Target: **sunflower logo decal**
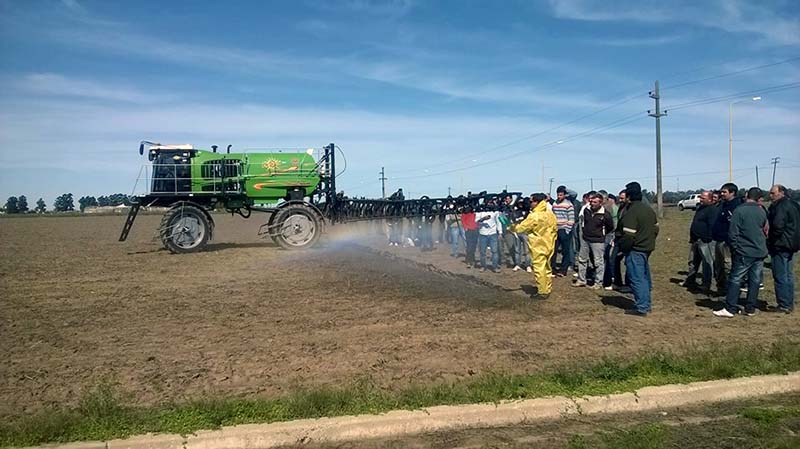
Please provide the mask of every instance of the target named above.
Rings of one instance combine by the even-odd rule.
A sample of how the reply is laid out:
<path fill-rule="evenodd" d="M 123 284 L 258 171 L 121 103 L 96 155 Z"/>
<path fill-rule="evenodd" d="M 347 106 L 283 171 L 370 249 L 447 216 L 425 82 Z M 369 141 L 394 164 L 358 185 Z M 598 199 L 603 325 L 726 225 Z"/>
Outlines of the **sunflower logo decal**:
<path fill-rule="evenodd" d="M 283 162 L 275 159 L 270 159 L 265 161 L 262 164 L 262 168 L 267 169 L 265 170 L 275 171 L 282 163 Z"/>

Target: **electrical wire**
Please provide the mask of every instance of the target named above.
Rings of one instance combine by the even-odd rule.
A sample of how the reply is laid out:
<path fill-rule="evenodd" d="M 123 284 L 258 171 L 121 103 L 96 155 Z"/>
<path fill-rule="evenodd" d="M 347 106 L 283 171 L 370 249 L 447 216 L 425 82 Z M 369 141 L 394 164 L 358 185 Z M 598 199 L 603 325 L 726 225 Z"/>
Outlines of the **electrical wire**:
<path fill-rule="evenodd" d="M 796 82 L 780 85 L 767 87 L 759 89 L 740 92 L 716 97 L 712 97 L 696 100 L 690 102 L 680 103 L 664 107 L 664 111 L 672 111 L 686 108 L 727 101 L 748 95 L 755 94 L 762 94 L 778 92 L 780 91 L 800 88 L 800 82 Z"/>
<path fill-rule="evenodd" d="M 534 149 L 526 149 L 510 154 L 483 162 L 464 167 L 450 169 L 442 171 L 420 175 L 395 177 L 389 178 L 393 180 L 402 180 L 415 179 L 435 176 L 457 172 L 488 165 L 503 161 L 509 158 L 523 154 L 542 151 L 545 149 L 612 129 L 619 127 L 646 117 L 641 111 L 636 113 L 584 132 L 542 145 Z"/>
<path fill-rule="evenodd" d="M 708 81 L 736 75 L 752 71 L 775 66 L 794 61 L 800 60 L 800 56 L 791 58 L 767 64 L 747 68 L 718 75 L 684 82 L 660 88 L 662 90 L 667 90 Z"/>

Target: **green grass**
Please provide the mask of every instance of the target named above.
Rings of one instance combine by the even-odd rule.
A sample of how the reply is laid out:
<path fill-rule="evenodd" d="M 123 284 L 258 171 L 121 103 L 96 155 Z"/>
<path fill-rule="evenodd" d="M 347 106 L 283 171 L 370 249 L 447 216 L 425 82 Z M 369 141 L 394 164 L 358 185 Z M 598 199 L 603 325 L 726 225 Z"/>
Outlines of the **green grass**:
<path fill-rule="evenodd" d="M 604 431 L 597 434 L 588 436 L 578 435 L 572 436 L 567 443 L 567 449 L 661 449 L 665 447 L 669 439 L 671 431 L 667 426 L 658 424 L 639 424 L 627 429 L 618 429 L 611 431 Z"/>
<path fill-rule="evenodd" d="M 128 405 L 121 394 L 105 382 L 87 393 L 79 405 L 71 409 L 52 409 L 33 416 L 23 416 L 0 425 L 0 446 L 24 446 L 44 443 L 110 439 L 151 432 L 188 434 L 196 430 L 248 423 L 263 423 L 315 417 L 378 413 L 396 409 L 416 409 L 437 405 L 459 404 L 533 398 L 554 395 L 580 396 L 628 392 L 646 386 L 778 373 L 800 370 L 800 342 L 787 342 L 765 347 L 693 350 L 679 354 L 663 352 L 645 353 L 629 358 L 604 358 L 597 362 L 575 363 L 527 375 L 492 373 L 481 376 L 475 380 L 443 384 L 412 386 L 400 391 L 383 390 L 365 379 L 344 387 L 301 390 L 279 397 L 267 399 L 237 399 L 215 398 L 149 407 L 135 407 Z M 750 411 L 746 416 L 751 419 L 767 419 L 771 415 Z M 637 430 L 657 433 L 657 429 Z"/>

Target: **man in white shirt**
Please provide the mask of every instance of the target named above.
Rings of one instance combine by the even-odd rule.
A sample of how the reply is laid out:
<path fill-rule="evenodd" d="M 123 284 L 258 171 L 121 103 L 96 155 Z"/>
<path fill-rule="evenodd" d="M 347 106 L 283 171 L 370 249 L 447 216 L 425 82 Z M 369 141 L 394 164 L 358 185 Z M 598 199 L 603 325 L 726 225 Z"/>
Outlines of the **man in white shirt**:
<path fill-rule="evenodd" d="M 478 238 L 479 260 L 483 271 L 487 270 L 485 255 L 488 246 L 492 253 L 492 263 L 491 270 L 494 272 L 500 272 L 498 247 L 499 237 L 502 233 L 502 226 L 499 220 L 499 213 L 495 211 L 482 211 L 476 213 L 476 222 L 478 226 Z"/>

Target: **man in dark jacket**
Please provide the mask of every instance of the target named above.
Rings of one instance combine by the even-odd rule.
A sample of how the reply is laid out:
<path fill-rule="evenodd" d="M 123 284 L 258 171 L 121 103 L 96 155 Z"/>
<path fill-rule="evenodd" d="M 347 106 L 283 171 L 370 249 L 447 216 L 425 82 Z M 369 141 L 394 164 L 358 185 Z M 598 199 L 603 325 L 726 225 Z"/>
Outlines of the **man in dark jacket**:
<path fill-rule="evenodd" d="M 712 232 L 712 228 L 714 224 L 718 213 L 717 209 L 713 204 L 711 192 L 707 191 L 703 191 L 700 195 L 700 202 L 694 216 L 690 229 L 690 266 L 686 281 L 682 284 L 687 287 L 696 287 L 696 277 L 702 261 L 703 283 L 703 290 L 707 292 L 710 288 L 711 280 L 713 275 L 714 259 L 714 246 Z"/>
<path fill-rule="evenodd" d="M 611 235 L 614 229 L 613 218 L 610 212 L 603 206 L 604 198 L 601 194 L 595 193 L 590 198 L 589 206 L 584 209 L 580 218 L 580 224 L 583 242 L 580 249 L 578 259 L 578 279 L 572 284 L 577 287 L 587 286 L 587 269 L 590 258 L 594 261 L 594 283 L 591 289 L 602 289 L 604 270 L 604 257 L 606 235 Z"/>
<path fill-rule="evenodd" d="M 649 256 L 655 248 L 655 244 L 659 229 L 656 215 L 652 208 L 642 202 L 642 191 L 639 182 L 632 182 L 626 185 L 626 191 L 628 204 L 618 223 L 618 227 L 621 232 L 616 243 L 619 247 L 619 251 L 625 255 L 626 277 L 629 281 L 635 300 L 635 309 L 625 310 L 626 314 L 644 317 L 651 311 L 651 296 L 652 282 L 649 265 Z"/>
<path fill-rule="evenodd" d="M 715 316 L 731 318 L 740 312 L 738 304 L 741 285 L 746 275 L 748 280 L 748 288 L 745 306 L 745 314 L 749 316 L 755 314 L 760 282 L 762 276 L 763 262 L 768 253 L 767 248 L 765 229 L 767 224 L 767 215 L 758 202 L 763 193 L 759 188 L 753 187 L 747 191 L 745 203 L 735 209 L 730 221 L 729 234 L 729 241 L 733 260 L 728 282 L 725 308 L 714 312 Z"/>
<path fill-rule="evenodd" d="M 730 221 L 735 209 L 744 202 L 738 195 L 738 187 L 732 183 L 726 183 L 721 188 L 720 192 L 721 200 L 718 209 L 718 213 L 712 229 L 712 235 L 714 242 L 714 266 L 717 289 L 720 294 L 724 295 L 727 287 L 727 276 L 730 272 L 732 263 L 731 250 L 728 239 Z"/>
<path fill-rule="evenodd" d="M 784 313 L 791 313 L 794 308 L 794 287 L 793 256 L 800 248 L 800 206 L 786 196 L 788 190 L 783 186 L 779 184 L 772 187 L 769 193 L 771 204 L 768 212 L 769 232 L 767 240 L 767 245 L 771 260 L 772 271 L 775 284 L 777 307 L 771 310 Z"/>

